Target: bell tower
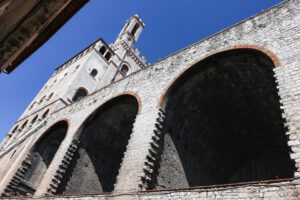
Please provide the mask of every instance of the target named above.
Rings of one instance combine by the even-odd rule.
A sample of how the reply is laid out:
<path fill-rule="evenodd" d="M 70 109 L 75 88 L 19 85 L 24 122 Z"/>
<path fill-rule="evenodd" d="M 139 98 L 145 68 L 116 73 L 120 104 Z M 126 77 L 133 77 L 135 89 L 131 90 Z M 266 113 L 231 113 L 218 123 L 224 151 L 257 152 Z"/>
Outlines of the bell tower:
<path fill-rule="evenodd" d="M 115 52 L 119 57 L 123 57 L 128 49 L 131 49 L 132 47 L 137 41 L 141 33 L 145 26 L 145 25 L 141 19 L 138 15 L 135 15 L 128 19 L 125 24 L 113 45 Z"/>

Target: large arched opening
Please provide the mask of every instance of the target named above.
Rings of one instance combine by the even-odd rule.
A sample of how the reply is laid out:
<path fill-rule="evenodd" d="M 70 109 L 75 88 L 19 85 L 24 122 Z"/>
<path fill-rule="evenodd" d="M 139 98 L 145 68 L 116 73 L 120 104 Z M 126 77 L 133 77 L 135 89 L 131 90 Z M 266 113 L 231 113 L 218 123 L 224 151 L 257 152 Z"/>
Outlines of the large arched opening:
<path fill-rule="evenodd" d="M 93 114 L 91 114 L 79 130 L 78 135 L 79 145 L 77 150 L 63 180 L 62 180 L 57 192 L 59 194 L 98 194 L 104 192 L 109 192 L 113 191 L 116 180 L 123 156 L 130 137 L 138 110 L 138 102 L 136 98 L 130 95 L 124 95 L 115 98 L 109 101 L 96 110 Z"/>
<path fill-rule="evenodd" d="M 17 188 L 17 194 L 24 195 L 33 195 L 37 188 L 41 182 L 57 151 L 66 135 L 68 128 L 68 124 L 65 120 L 57 123 L 47 130 L 45 134 L 39 139 L 31 150 L 27 158 L 26 162 L 28 166 L 21 179 Z"/>
<path fill-rule="evenodd" d="M 283 120 L 273 72 L 274 65 L 271 59 L 260 51 L 249 49 L 237 49 L 219 53 L 205 59 L 194 65 L 175 81 L 168 91 L 163 101 L 165 106 L 166 118 L 162 154 L 156 182 L 156 189 L 169 188 L 182 188 L 200 186 L 277 179 L 293 177 L 293 173 L 295 168 L 294 161 L 290 159 Z"/>

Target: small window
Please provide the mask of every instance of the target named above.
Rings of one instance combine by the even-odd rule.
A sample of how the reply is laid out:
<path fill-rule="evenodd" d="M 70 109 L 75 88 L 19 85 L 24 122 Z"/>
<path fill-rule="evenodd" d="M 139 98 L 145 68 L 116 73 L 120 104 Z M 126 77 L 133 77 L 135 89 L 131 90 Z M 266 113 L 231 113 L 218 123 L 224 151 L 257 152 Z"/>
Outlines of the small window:
<path fill-rule="evenodd" d="M 77 65 L 76 68 L 77 69 L 81 66 L 79 65 Z"/>
<path fill-rule="evenodd" d="M 109 52 L 107 52 L 105 56 L 105 58 L 108 62 L 109 61 L 111 57 L 111 53 Z"/>
<path fill-rule="evenodd" d="M 64 76 L 67 76 L 68 74 L 69 73 L 65 73 Z"/>
<path fill-rule="evenodd" d="M 48 98 L 48 101 L 51 99 L 54 93 L 51 93 Z"/>
<path fill-rule="evenodd" d="M 42 116 L 43 119 L 46 118 L 49 112 L 49 110 L 50 109 L 46 110 Z"/>
<path fill-rule="evenodd" d="M 37 121 L 38 115 L 36 115 L 31 122 L 31 124 L 35 123 L 36 119 Z"/>
<path fill-rule="evenodd" d="M 140 24 L 135 24 L 135 25 L 131 32 L 132 36 L 135 36 L 137 29 L 138 31 L 139 25 Z"/>
<path fill-rule="evenodd" d="M 79 88 L 75 94 L 72 100 L 73 100 L 73 102 L 77 101 L 83 98 L 88 95 L 88 93 L 86 89 L 84 88 Z"/>
<path fill-rule="evenodd" d="M 129 70 L 128 66 L 124 64 L 121 69 L 122 74 L 125 76 L 126 76 Z"/>
<path fill-rule="evenodd" d="M 92 69 L 91 73 L 89 74 L 94 78 L 97 76 L 98 72 L 98 70 L 96 69 Z"/>
<path fill-rule="evenodd" d="M 44 100 L 46 98 L 46 94 L 45 96 L 43 96 L 41 100 L 40 99 L 39 104 L 41 104 Z"/>
<path fill-rule="evenodd" d="M 29 120 L 26 120 L 21 127 L 22 130 L 26 125 L 27 125 L 28 121 Z"/>
<path fill-rule="evenodd" d="M 102 46 L 99 51 L 103 56 L 106 51 L 106 47 L 104 46 Z"/>
<path fill-rule="evenodd" d="M 12 131 L 12 133 L 15 133 L 18 128 L 18 124 Z"/>

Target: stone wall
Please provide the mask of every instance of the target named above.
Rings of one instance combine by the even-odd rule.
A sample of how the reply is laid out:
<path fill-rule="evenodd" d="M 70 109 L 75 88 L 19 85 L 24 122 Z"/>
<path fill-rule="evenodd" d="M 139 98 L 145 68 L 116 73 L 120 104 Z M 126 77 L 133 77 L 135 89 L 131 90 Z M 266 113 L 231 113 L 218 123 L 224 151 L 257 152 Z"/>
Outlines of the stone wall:
<path fill-rule="evenodd" d="M 49 189 L 60 168 L 61 163 L 85 121 L 100 107 L 113 98 L 126 94 L 134 96 L 139 104 L 138 114 L 135 119 L 130 137 L 120 167 L 113 193 L 107 196 L 85 196 L 84 199 L 105 199 L 113 195 L 114 198 L 129 199 L 194 199 L 198 198 L 223 199 L 247 199 L 251 198 L 280 199 L 295 199 L 299 196 L 300 158 L 300 133 L 299 120 L 300 102 L 299 98 L 300 84 L 299 60 L 300 54 L 300 8 L 298 0 L 289 0 L 273 8 L 190 46 L 146 68 L 136 72 L 125 78 L 111 84 L 91 94 L 85 98 L 54 113 L 45 120 L 45 125 L 26 138 L 22 143 L 26 145 L 22 152 L 12 155 L 4 150 L 0 159 L 12 166 L 0 182 L 0 193 L 2 193 L 11 180 L 27 154 L 37 140 L 48 129 L 59 121 L 66 120 L 69 125 L 66 137 L 63 141 L 35 193 L 35 197 L 40 197 L 49 194 Z M 292 151 L 290 156 L 295 162 L 296 169 L 293 178 L 289 181 L 282 181 L 278 183 L 258 183 L 234 186 L 220 187 L 210 187 L 202 189 L 193 189 L 168 191 L 136 192 L 146 189 L 156 176 L 153 172 L 155 164 L 159 158 L 159 142 L 163 127 L 163 121 L 162 112 L 168 100 L 169 94 L 168 90 L 183 73 L 197 63 L 208 57 L 220 52 L 240 49 L 253 49 L 269 57 L 273 61 L 278 92 L 280 99 L 282 115 L 288 138 L 288 144 Z M 66 199 L 76 199 L 84 197 L 62 197 Z"/>

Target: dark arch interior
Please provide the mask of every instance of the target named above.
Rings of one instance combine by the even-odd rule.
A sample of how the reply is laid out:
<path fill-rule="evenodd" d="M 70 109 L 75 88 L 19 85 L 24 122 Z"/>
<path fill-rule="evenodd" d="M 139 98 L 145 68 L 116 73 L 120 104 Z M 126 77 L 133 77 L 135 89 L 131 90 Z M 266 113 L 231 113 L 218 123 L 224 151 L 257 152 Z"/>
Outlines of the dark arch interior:
<path fill-rule="evenodd" d="M 79 138 L 79 147 L 73 159 L 73 162 L 68 169 L 67 174 L 62 182 L 61 186 L 57 192 L 61 194 L 89 194 L 94 193 L 109 192 L 113 190 L 121 163 L 133 126 L 134 121 L 138 110 L 138 105 L 136 100 L 134 97 L 125 95 L 112 100 L 101 107 L 91 116 L 88 119 L 84 125 L 83 124 L 82 132 Z"/>
<path fill-rule="evenodd" d="M 30 165 L 24 176 L 24 179 L 19 183 L 21 184 L 18 189 L 25 194 L 33 194 L 39 185 L 51 162 L 62 141 L 65 137 L 68 127 L 67 123 L 63 121 L 58 123 L 48 130 L 44 135 L 35 145 L 31 152 L 29 157 L 29 161 Z"/>
<path fill-rule="evenodd" d="M 274 65 L 270 59 L 260 52 L 248 49 L 240 49 L 217 54 L 202 61 L 191 68 L 171 87 L 166 106 L 166 121 L 162 155 L 157 178 L 156 188 L 179 188 L 206 185 L 224 184 L 231 183 L 287 178 L 293 177 L 294 163 L 289 156 L 289 150 L 279 103 L 279 97 L 277 93 L 273 71 Z"/>
<path fill-rule="evenodd" d="M 73 98 L 74 103 L 76 101 L 82 100 L 81 99 L 88 95 L 88 91 L 84 88 L 79 88 L 76 92 Z"/>

